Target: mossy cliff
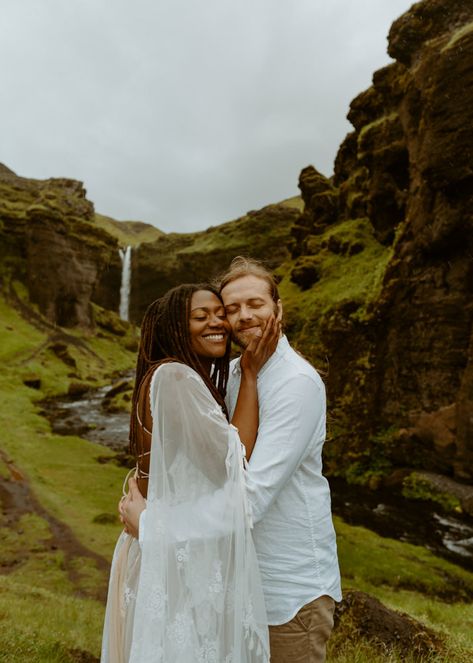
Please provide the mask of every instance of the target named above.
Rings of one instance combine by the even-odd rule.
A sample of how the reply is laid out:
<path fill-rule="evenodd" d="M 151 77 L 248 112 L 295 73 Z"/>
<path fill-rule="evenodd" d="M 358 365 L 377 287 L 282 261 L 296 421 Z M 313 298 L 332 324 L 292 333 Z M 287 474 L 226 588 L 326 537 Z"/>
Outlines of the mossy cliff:
<path fill-rule="evenodd" d="M 13 279 L 23 282 L 29 291 L 30 299 L 51 322 L 64 326 L 92 326 L 91 300 L 97 287 L 105 265 L 110 263 L 115 253 L 118 259 L 117 242 L 113 237 L 95 224 L 93 204 L 86 199 L 86 193 L 81 183 L 71 179 L 52 179 L 41 181 L 19 177 L 4 166 L 0 166 L 0 239 L 1 275 L 4 285 Z"/>
<path fill-rule="evenodd" d="M 251 211 L 239 219 L 196 233 L 181 234 L 173 233 L 160 236 L 153 242 L 141 244 L 132 254 L 131 318 L 135 320 L 140 320 L 148 304 L 176 284 L 185 282 L 208 281 L 226 269 L 234 256 L 241 254 L 265 260 L 269 267 L 274 269 L 280 266 L 289 256 L 290 230 L 300 212 L 301 202 L 299 198 L 293 198 L 278 204 L 270 205 L 258 211 Z"/>
<path fill-rule="evenodd" d="M 121 223 L 96 214 L 80 183 L 60 178 L 41 182 L 17 177 L 4 166 L 0 172 L 0 248 L 4 286 L 12 276 L 26 285 L 32 300 L 52 323 L 93 327 L 92 302 L 117 311 L 121 270 L 118 245 L 133 244 L 132 265 L 131 317 L 137 323 L 150 302 L 178 282 L 208 280 L 226 267 L 233 256 L 241 253 L 264 259 L 280 275 L 288 332 L 296 346 L 325 372 L 330 404 L 332 444 L 327 445 L 327 470 L 377 482 L 398 466 L 445 472 L 461 479 L 473 480 L 473 361 L 472 312 L 473 257 L 472 208 L 473 7 L 459 0 L 431 0 L 419 3 L 393 24 L 389 37 L 389 51 L 396 62 L 374 73 L 372 86 L 352 101 L 348 117 L 355 128 L 340 145 L 333 178 L 326 178 L 310 166 L 299 175 L 302 200 L 297 198 L 248 213 L 239 219 L 198 233 L 166 234 L 138 222 Z"/>
<path fill-rule="evenodd" d="M 473 6 L 458 0 L 429 0 L 417 4 L 393 24 L 389 36 L 389 52 L 396 62 L 374 73 L 372 86 L 352 101 L 348 117 L 354 128 L 342 144 L 336 159 L 334 177 L 328 180 L 310 166 L 301 172 L 300 183 L 305 209 L 293 229 L 292 263 L 282 285 L 291 302 L 291 326 L 319 365 L 328 358 L 327 382 L 333 418 L 332 471 L 350 464 L 353 475 L 371 475 L 375 481 L 395 466 L 422 467 L 468 480 L 473 479 L 473 167 Z"/>
<path fill-rule="evenodd" d="M 4 165 L 0 163 L 0 279 L 5 288 L 13 280 L 22 282 L 28 290 L 31 302 L 52 322 L 62 326 L 91 328 L 94 324 L 92 302 L 113 310 L 118 310 L 121 269 L 118 247 L 154 239 L 162 234 L 157 228 L 141 222 L 119 222 L 95 213 L 93 203 L 86 198 L 86 192 L 81 182 L 64 178 L 37 180 L 18 176 Z"/>

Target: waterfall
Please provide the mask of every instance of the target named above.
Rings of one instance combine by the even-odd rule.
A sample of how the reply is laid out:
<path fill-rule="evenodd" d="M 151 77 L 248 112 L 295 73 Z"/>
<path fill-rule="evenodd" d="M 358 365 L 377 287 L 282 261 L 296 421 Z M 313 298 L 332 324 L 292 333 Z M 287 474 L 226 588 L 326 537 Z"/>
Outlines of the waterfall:
<path fill-rule="evenodd" d="M 121 319 L 128 321 L 129 319 L 129 305 L 131 281 L 131 246 L 128 246 L 124 249 L 119 249 L 119 253 L 122 264 L 122 272 L 120 292 L 120 299 L 119 314 Z"/>

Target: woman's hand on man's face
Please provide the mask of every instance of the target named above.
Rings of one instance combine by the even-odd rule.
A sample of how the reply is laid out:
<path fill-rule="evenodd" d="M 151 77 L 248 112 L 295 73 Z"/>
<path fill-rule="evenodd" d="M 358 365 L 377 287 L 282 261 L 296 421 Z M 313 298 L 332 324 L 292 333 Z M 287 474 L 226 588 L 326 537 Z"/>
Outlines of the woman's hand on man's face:
<path fill-rule="evenodd" d="M 120 520 L 124 525 L 125 532 L 139 539 L 139 521 L 141 513 L 146 507 L 146 501 L 140 492 L 136 481 L 134 478 L 130 478 L 128 483 L 129 489 L 128 494 L 121 499 L 118 505 L 118 508 Z"/>
<path fill-rule="evenodd" d="M 259 371 L 276 349 L 281 332 L 281 322 L 273 314 L 267 321 L 264 330 L 260 335 L 256 335 L 250 340 L 241 357 L 240 364 L 243 373 L 250 373 L 256 378 Z"/>

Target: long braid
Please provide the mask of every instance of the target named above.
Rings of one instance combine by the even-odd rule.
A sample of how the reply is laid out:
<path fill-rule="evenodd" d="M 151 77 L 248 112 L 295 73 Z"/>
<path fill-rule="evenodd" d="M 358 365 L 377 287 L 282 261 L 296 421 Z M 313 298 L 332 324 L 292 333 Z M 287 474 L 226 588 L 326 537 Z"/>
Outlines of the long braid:
<path fill-rule="evenodd" d="M 152 371 L 162 362 L 171 360 L 185 363 L 199 373 L 215 399 L 228 418 L 228 414 L 224 399 L 228 382 L 230 342 L 224 357 L 215 360 L 211 377 L 205 370 L 198 356 L 192 349 L 189 326 L 191 299 L 195 292 L 203 290 L 212 292 L 220 299 L 219 293 L 213 286 L 206 284 L 184 284 L 172 289 L 149 306 L 144 316 L 141 329 L 141 338 L 137 361 L 135 382 L 132 400 L 132 408 L 129 440 L 131 453 L 137 455 L 137 421 L 136 414 L 141 385 L 148 372 Z"/>

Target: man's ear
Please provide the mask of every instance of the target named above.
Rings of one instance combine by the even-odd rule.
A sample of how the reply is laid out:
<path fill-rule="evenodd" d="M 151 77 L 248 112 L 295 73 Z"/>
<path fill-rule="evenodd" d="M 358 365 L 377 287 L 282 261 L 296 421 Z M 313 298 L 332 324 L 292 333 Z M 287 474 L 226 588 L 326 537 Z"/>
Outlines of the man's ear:
<path fill-rule="evenodd" d="M 276 321 L 278 322 L 282 322 L 283 310 L 281 299 L 277 299 L 279 300 L 276 303 L 277 310 L 276 317 Z"/>

